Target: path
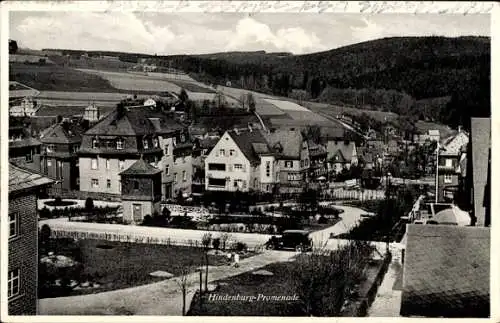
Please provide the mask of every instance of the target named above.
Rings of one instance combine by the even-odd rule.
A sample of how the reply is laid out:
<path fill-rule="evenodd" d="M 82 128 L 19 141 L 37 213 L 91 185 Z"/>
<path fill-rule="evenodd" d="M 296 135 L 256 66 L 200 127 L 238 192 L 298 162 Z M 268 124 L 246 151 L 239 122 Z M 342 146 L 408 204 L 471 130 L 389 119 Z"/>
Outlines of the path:
<path fill-rule="evenodd" d="M 402 264 L 393 258 L 393 260 L 389 266 L 388 271 L 385 275 L 383 280 L 379 288 L 375 299 L 368 311 L 367 317 L 399 317 L 402 297 Z"/>

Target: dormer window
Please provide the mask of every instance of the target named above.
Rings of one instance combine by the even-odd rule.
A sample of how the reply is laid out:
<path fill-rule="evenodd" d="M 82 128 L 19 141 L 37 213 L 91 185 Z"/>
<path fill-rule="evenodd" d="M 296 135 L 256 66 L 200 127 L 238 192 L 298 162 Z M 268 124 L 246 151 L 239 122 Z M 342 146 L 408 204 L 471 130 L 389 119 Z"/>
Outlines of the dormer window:
<path fill-rule="evenodd" d="M 143 141 L 143 145 L 144 149 L 148 149 L 148 143 L 147 139 L 144 139 Z"/>
<path fill-rule="evenodd" d="M 54 152 L 55 148 L 55 145 L 51 144 L 46 146 L 46 151 L 47 153 L 51 153 Z"/>
<path fill-rule="evenodd" d="M 121 139 L 117 140 L 116 145 L 117 150 L 122 150 L 123 148 L 123 141 L 124 140 Z"/>
<path fill-rule="evenodd" d="M 185 135 L 183 134 L 182 133 L 180 137 L 181 143 L 184 143 L 185 141 Z"/>
<path fill-rule="evenodd" d="M 158 138 L 154 138 L 153 140 L 153 144 L 155 148 L 158 148 L 159 145 Z"/>
<path fill-rule="evenodd" d="M 93 139 L 92 140 L 92 149 L 96 149 L 98 146 L 98 142 L 96 138 L 95 138 Z"/>

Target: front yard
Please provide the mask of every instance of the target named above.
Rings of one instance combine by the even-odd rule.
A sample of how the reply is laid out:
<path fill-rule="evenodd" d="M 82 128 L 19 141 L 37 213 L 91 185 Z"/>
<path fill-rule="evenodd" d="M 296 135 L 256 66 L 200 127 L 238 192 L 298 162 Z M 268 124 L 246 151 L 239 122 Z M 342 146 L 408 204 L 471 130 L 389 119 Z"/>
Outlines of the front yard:
<path fill-rule="evenodd" d="M 183 268 L 189 267 L 192 272 L 204 264 L 204 249 L 190 247 L 114 242 L 95 240 L 82 240 L 75 242 L 71 239 L 52 239 L 45 245 L 40 245 L 39 251 L 40 257 L 46 256 L 50 251 L 57 255 L 64 255 L 76 261 L 82 265 L 69 268 L 64 268 L 56 272 L 47 268 L 41 263 L 39 273 L 39 281 L 44 283 L 40 285 L 39 298 L 70 296 L 94 293 L 119 289 L 146 284 L 166 279 L 165 277 L 154 277 L 149 274 L 156 271 L 163 271 L 176 276 L 180 275 Z M 217 255 L 209 254 L 209 265 L 216 266 L 227 264 L 227 258 L 223 255 Z"/>

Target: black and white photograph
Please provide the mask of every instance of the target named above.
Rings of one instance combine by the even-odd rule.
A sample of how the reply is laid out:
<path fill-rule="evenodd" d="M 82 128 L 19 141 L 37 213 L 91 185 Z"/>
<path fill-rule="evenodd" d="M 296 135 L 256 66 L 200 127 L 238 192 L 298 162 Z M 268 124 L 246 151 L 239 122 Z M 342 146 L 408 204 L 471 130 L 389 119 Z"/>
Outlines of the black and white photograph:
<path fill-rule="evenodd" d="M 299 9 L 287 12 L 276 2 L 276 12 L 254 8 L 212 12 L 207 9 L 213 1 L 197 1 L 203 10 L 154 10 L 154 6 L 125 11 L 110 1 L 111 10 L 95 9 L 90 1 L 40 3 L 31 9 L 29 0 L 3 11 L 2 51 L 2 92 L 2 147 L 2 201 L 2 274 L 1 281 L 2 317 L 19 320 L 27 316 L 91 317 L 139 316 L 302 317 L 443 318 L 493 318 L 490 289 L 499 278 L 490 274 L 492 163 L 492 4 L 483 12 L 369 12 L 325 12 Z"/>

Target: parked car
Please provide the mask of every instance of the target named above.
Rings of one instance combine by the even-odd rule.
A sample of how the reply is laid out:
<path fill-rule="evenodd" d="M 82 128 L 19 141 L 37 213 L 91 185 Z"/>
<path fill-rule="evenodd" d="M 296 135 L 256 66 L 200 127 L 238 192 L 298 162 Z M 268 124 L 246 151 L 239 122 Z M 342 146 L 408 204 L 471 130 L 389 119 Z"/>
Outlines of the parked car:
<path fill-rule="evenodd" d="M 309 232 L 305 230 L 286 230 L 280 237 L 274 236 L 271 237 L 266 244 L 266 249 L 280 250 L 287 249 L 293 249 L 298 252 L 308 251 L 312 250 L 312 240 L 309 235 Z"/>

